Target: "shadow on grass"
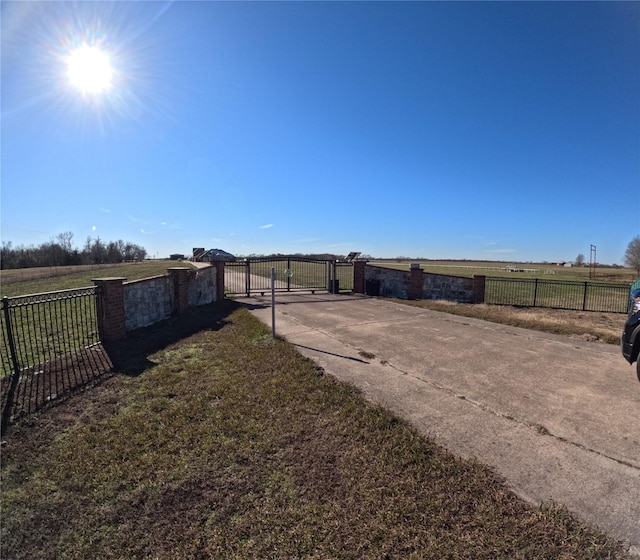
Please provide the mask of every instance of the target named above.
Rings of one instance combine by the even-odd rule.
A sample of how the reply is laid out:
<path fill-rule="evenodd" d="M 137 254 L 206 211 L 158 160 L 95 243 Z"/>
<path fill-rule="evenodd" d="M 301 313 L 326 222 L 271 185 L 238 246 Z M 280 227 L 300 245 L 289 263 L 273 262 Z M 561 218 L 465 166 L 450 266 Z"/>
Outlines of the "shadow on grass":
<path fill-rule="evenodd" d="M 227 317 L 241 305 L 230 300 L 220 302 L 189 309 L 183 314 L 155 324 L 151 326 L 130 331 L 125 339 L 103 344 L 113 365 L 113 373 L 134 376 L 139 375 L 154 365 L 147 357 L 183 339 L 202 331 L 217 331 L 225 325 Z"/>
<path fill-rule="evenodd" d="M 137 376 L 154 365 L 147 357 L 183 339 L 202 331 L 218 330 L 224 325 L 229 314 L 239 308 L 239 304 L 229 300 L 191 309 L 181 315 L 145 328 L 137 329 L 128 333 L 125 339 L 116 342 L 95 344 L 69 352 L 56 358 L 21 371 L 13 391 L 9 388 L 12 377 L 6 376 L 0 380 L 0 404 L 2 412 L 0 435 L 4 436 L 10 426 L 60 404 L 75 394 L 97 385 L 111 375 Z"/>

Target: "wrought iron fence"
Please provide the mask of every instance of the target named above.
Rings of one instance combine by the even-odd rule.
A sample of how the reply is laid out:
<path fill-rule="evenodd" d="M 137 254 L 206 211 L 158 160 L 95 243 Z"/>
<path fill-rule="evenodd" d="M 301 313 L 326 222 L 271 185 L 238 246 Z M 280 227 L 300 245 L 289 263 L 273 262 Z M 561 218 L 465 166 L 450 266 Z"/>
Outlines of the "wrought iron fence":
<path fill-rule="evenodd" d="M 33 413 L 49 403 L 88 383 L 111 369 L 111 363 L 100 341 L 97 312 L 97 300 L 102 296 L 96 286 L 84 288 L 14 297 L 2 297 L 2 318 L 0 322 L 0 387 L 2 391 L 2 433 L 15 418 Z"/>
<path fill-rule="evenodd" d="M 556 280 L 488 277 L 485 284 L 485 304 L 506 305 L 603 312 L 626 313 L 628 304 L 629 292 L 629 285 L 600 282 L 588 282 Z"/>

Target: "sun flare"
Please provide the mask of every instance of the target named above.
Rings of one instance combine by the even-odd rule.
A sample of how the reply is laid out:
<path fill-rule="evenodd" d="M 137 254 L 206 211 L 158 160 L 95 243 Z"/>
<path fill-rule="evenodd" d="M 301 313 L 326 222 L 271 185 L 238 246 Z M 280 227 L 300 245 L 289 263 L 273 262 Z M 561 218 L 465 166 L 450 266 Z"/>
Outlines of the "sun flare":
<path fill-rule="evenodd" d="M 99 48 L 94 46 L 84 45 L 70 53 L 67 62 L 67 74 L 71 84 L 77 88 L 83 93 L 99 93 L 108 89 L 112 86 L 113 71 L 108 54 Z"/>

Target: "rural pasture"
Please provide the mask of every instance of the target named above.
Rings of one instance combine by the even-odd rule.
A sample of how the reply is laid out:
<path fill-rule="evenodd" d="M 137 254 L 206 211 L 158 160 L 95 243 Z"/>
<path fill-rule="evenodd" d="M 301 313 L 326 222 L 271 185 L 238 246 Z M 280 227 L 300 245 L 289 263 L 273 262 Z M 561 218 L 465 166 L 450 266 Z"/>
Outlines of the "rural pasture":
<path fill-rule="evenodd" d="M 600 282 L 630 283 L 638 279 L 635 271 L 629 268 L 606 266 L 597 266 L 593 271 L 587 266 L 579 267 L 575 266 L 567 267 L 546 263 L 517 263 L 501 261 L 465 261 L 431 260 L 373 259 L 367 262 L 372 265 L 402 270 L 408 270 L 411 264 L 418 263 L 423 271 L 436 274 L 470 277 L 474 275 L 482 275 L 496 277 L 553 279 L 561 280 L 584 281 L 592 280 Z"/>
<path fill-rule="evenodd" d="M 476 275 L 511 278 L 584 281 L 593 280 L 599 282 L 630 283 L 638 279 L 635 271 L 628 268 L 596 267 L 594 278 L 589 277 L 589 267 L 563 267 L 546 263 L 514 263 L 494 261 L 403 260 L 393 259 L 372 259 L 367 262 L 372 265 L 406 271 L 410 269 L 411 264 L 418 263 L 423 271 L 436 274 L 469 277 Z M 171 267 L 177 266 L 192 267 L 189 261 L 175 261 L 167 259 L 109 265 L 82 265 L 70 267 L 46 267 L 4 270 L 0 271 L 0 296 L 13 296 L 84 287 L 92 284 L 91 279 L 96 277 L 119 276 L 132 280 L 163 274 Z M 280 266 L 282 261 L 274 259 L 273 261 L 264 260 L 261 266 L 252 270 L 252 274 L 270 276 L 270 266 Z M 346 277 L 340 276 L 340 288 L 352 288 Z M 524 272 L 509 272 L 507 267 L 519 268 Z M 301 274 L 295 269 L 293 280 Z M 283 270 L 276 269 L 277 274 L 282 275 Z M 325 270 L 320 273 L 324 280 Z"/>
<path fill-rule="evenodd" d="M 92 285 L 92 278 L 107 277 L 124 277 L 128 280 L 134 280 L 166 273 L 167 268 L 178 266 L 191 267 L 190 262 L 179 262 L 166 259 L 128 263 L 101 265 L 84 265 L 61 267 L 42 267 L 22 269 L 12 269 L 0 271 L 0 296 L 7 297 L 68 289 L 80 288 Z"/>

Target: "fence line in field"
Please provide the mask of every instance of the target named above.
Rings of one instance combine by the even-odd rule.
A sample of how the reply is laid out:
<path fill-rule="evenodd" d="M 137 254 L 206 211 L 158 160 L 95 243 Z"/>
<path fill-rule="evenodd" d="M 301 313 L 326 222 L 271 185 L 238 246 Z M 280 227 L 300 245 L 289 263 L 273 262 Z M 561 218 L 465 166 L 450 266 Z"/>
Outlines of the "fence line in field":
<path fill-rule="evenodd" d="M 124 266 L 132 264 L 131 262 L 124 262 L 122 263 L 94 264 L 80 265 L 66 265 L 42 267 L 33 267 L 25 269 L 4 269 L 0 272 L 0 276 L 3 284 L 7 285 L 21 282 L 53 277 L 65 276 L 72 273 Z"/>
<path fill-rule="evenodd" d="M 581 281 L 487 277 L 485 284 L 485 303 L 497 305 L 510 305 L 528 307 L 538 307 L 573 310 L 603 312 L 626 313 L 628 308 L 630 284 Z"/>

